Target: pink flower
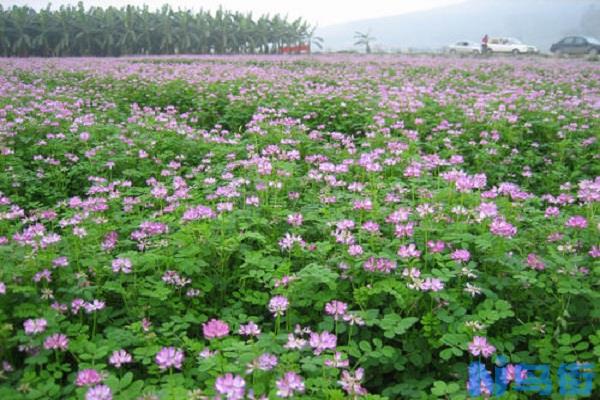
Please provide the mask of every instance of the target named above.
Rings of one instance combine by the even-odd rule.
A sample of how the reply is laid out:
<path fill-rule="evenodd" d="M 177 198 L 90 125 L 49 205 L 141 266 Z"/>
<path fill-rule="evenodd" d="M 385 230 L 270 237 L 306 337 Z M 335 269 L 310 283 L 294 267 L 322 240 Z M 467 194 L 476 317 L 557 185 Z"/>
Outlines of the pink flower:
<path fill-rule="evenodd" d="M 564 235 L 562 233 L 558 232 L 554 232 L 549 235 L 548 234 L 547 240 L 550 242 L 554 242 L 562 240 L 564 237 Z"/>
<path fill-rule="evenodd" d="M 109 363 L 117 368 L 119 368 L 124 364 L 131 363 L 132 361 L 132 357 L 128 352 L 123 349 L 119 349 L 121 350 L 114 351 L 110 357 L 109 359 Z"/>
<path fill-rule="evenodd" d="M 349 313 L 345 315 L 344 314 L 343 320 L 349 323 L 349 325 L 354 325 L 361 326 L 365 325 L 365 323 L 363 319 L 359 316 L 354 313 Z"/>
<path fill-rule="evenodd" d="M 84 310 L 85 308 L 86 313 L 90 314 L 96 311 L 97 311 L 101 310 L 105 308 L 105 302 L 97 299 L 95 299 L 91 302 L 86 302 L 83 304 Z"/>
<path fill-rule="evenodd" d="M 101 245 L 101 249 L 104 251 L 109 251 L 113 249 L 116 245 L 118 238 L 118 234 L 116 231 L 112 231 L 110 232 L 104 236 L 103 241 Z"/>
<path fill-rule="evenodd" d="M 43 269 L 45 270 L 35 273 L 32 279 L 35 282 L 39 282 L 43 280 L 46 280 L 46 282 L 51 282 L 52 280 L 51 276 L 52 272 L 47 269 Z"/>
<path fill-rule="evenodd" d="M 445 248 L 445 243 L 442 241 L 428 241 L 427 244 L 428 248 L 431 253 L 438 253 L 442 252 Z"/>
<path fill-rule="evenodd" d="M 519 364 L 516 366 L 512 364 L 508 364 L 505 369 L 503 379 L 507 383 L 512 381 L 521 382 L 527 378 L 527 369 L 522 368 Z"/>
<path fill-rule="evenodd" d="M 451 254 L 451 258 L 455 261 L 460 262 L 468 262 L 470 258 L 470 252 L 464 249 L 460 249 L 455 251 Z"/>
<path fill-rule="evenodd" d="M 583 229 L 587 228 L 588 224 L 587 219 L 582 216 L 577 215 L 569 218 L 565 225 L 567 227 L 578 229 Z"/>
<path fill-rule="evenodd" d="M 330 349 L 335 349 L 337 344 L 337 337 L 333 334 L 325 331 L 320 334 L 315 332 L 310 333 L 309 343 L 312 348 L 315 355 L 318 355 L 325 350 Z"/>
<path fill-rule="evenodd" d="M 545 266 L 543 262 L 539 259 L 537 255 L 533 253 L 529 253 L 527 257 L 527 265 L 534 269 L 539 270 L 544 270 Z"/>
<path fill-rule="evenodd" d="M 379 258 L 375 259 L 374 257 L 370 257 L 367 261 L 364 262 L 363 267 L 366 271 L 375 272 L 375 271 L 382 272 L 388 274 L 397 268 L 397 266 L 395 262 L 391 260 L 384 258 Z"/>
<path fill-rule="evenodd" d="M 355 239 L 351 231 L 340 229 L 338 228 L 332 232 L 332 236 L 336 237 L 336 242 L 342 244 L 346 244 L 351 245 L 355 243 Z"/>
<path fill-rule="evenodd" d="M 298 278 L 294 275 L 287 275 L 278 280 L 277 277 L 274 281 L 274 286 L 275 288 L 288 286 L 290 283 L 297 279 Z"/>
<path fill-rule="evenodd" d="M 80 309 L 83 308 L 86 303 L 83 299 L 75 299 L 71 302 L 71 306 L 72 312 L 73 314 L 77 314 Z"/>
<path fill-rule="evenodd" d="M 282 378 L 276 381 L 277 392 L 277 396 L 284 398 L 293 397 L 295 392 L 302 393 L 304 392 L 305 388 L 304 382 L 301 376 L 291 371 L 284 374 Z"/>
<path fill-rule="evenodd" d="M 151 193 L 153 197 L 159 199 L 163 199 L 167 197 L 168 193 L 167 188 L 160 184 L 158 184 L 152 188 Z"/>
<path fill-rule="evenodd" d="M 223 321 L 215 319 L 211 319 L 211 320 L 203 324 L 203 334 L 206 339 L 221 338 L 227 336 L 229 333 L 229 328 L 228 324 Z"/>
<path fill-rule="evenodd" d="M 249 206 L 258 207 L 260 203 L 260 201 L 259 197 L 255 196 L 250 196 L 246 198 L 245 203 L 245 204 Z"/>
<path fill-rule="evenodd" d="M 297 350 L 303 349 L 306 345 L 306 340 L 301 338 L 302 337 L 297 337 L 293 334 L 292 333 L 288 334 L 288 340 L 286 344 L 285 343 L 284 348 L 289 349 L 299 349 Z"/>
<path fill-rule="evenodd" d="M 372 221 L 367 221 L 362 225 L 362 229 L 370 233 L 374 234 L 379 233 L 380 227 L 376 222 Z"/>
<path fill-rule="evenodd" d="M 269 302 L 268 307 L 269 311 L 275 316 L 283 316 L 289 305 L 289 302 L 287 298 L 283 296 L 279 295 L 273 297 Z"/>
<path fill-rule="evenodd" d="M 31 335 L 44 332 L 46 329 L 47 325 L 47 321 L 44 319 L 29 319 L 24 322 L 24 326 L 25 332 L 27 335 Z"/>
<path fill-rule="evenodd" d="M 211 208 L 201 205 L 197 205 L 199 206 L 189 208 L 185 211 L 181 221 L 185 222 L 199 220 L 208 219 L 212 219 L 216 218 L 216 214 Z"/>
<path fill-rule="evenodd" d="M 251 321 L 249 323 L 240 326 L 238 333 L 243 336 L 252 336 L 256 337 L 260 335 L 261 331 L 257 324 Z"/>
<path fill-rule="evenodd" d="M 487 338 L 479 336 L 475 336 L 468 346 L 470 352 L 473 356 L 477 356 L 481 355 L 486 358 L 488 357 L 496 351 L 495 347 L 488 343 Z"/>
<path fill-rule="evenodd" d="M 14 367 L 8 362 L 7 361 L 3 361 L 2 364 L 2 370 L 5 372 L 12 372 L 14 369 Z"/>
<path fill-rule="evenodd" d="M 6 286 L 4 282 L 0 282 L 0 294 L 2 294 L 2 295 L 6 293 Z"/>
<path fill-rule="evenodd" d="M 577 196 L 585 203 L 600 202 L 600 177 L 597 176 L 594 180 L 584 180 L 578 183 L 579 189 Z M 585 145 L 587 143 L 591 144 L 596 142 L 596 137 L 590 137 L 581 143 Z"/>
<path fill-rule="evenodd" d="M 343 358 L 343 353 L 339 352 L 336 352 L 333 357 L 333 359 L 327 359 L 324 361 L 324 365 L 329 367 L 336 368 L 347 368 L 349 365 L 349 360 Z"/>
<path fill-rule="evenodd" d="M 277 357 L 269 353 L 264 353 L 250 363 L 248 365 L 247 373 L 252 373 L 254 370 L 269 371 L 276 367 L 278 363 Z"/>
<path fill-rule="evenodd" d="M 361 245 L 355 244 L 353 244 L 349 246 L 348 251 L 349 255 L 355 257 L 363 254 L 363 249 Z"/>
<path fill-rule="evenodd" d="M 147 318 L 143 318 L 141 322 L 141 326 L 143 331 L 146 332 L 148 332 L 150 329 L 152 325 L 151 321 Z"/>
<path fill-rule="evenodd" d="M 287 223 L 293 226 L 301 226 L 303 222 L 303 215 L 299 213 L 295 213 L 297 214 L 292 214 L 287 216 Z"/>
<path fill-rule="evenodd" d="M 398 223 L 407 221 L 410 215 L 411 211 L 408 209 L 404 208 L 400 208 L 399 210 L 393 212 L 386 218 L 386 222 L 392 224 L 398 224 Z"/>
<path fill-rule="evenodd" d="M 225 396 L 226 399 L 233 400 L 240 400 L 244 398 L 245 388 L 246 383 L 242 377 L 238 375 L 232 375 L 231 373 L 227 373 L 226 375 L 218 377 L 215 382 L 215 388 L 218 393 Z"/>
<path fill-rule="evenodd" d="M 348 306 L 347 304 L 340 301 L 335 300 L 330 302 L 325 305 L 325 312 L 329 315 L 333 316 L 336 321 L 342 318 L 345 314 L 347 310 Z"/>
<path fill-rule="evenodd" d="M 364 376 L 364 368 L 358 368 L 353 375 L 348 371 L 344 371 L 343 370 L 341 380 L 337 382 L 342 386 L 342 388 L 348 395 L 353 396 L 361 396 L 367 394 L 366 389 L 361 386 L 361 382 Z"/>
<path fill-rule="evenodd" d="M 68 258 L 64 256 L 62 256 L 53 260 L 52 263 L 54 267 L 67 267 L 68 265 Z"/>
<path fill-rule="evenodd" d="M 75 383 L 76 386 L 93 386 L 102 382 L 103 378 L 99 372 L 94 369 L 86 369 L 78 372 L 77 377 Z"/>
<path fill-rule="evenodd" d="M 412 257 L 417 258 L 420 256 L 421 252 L 417 250 L 415 244 L 412 243 L 407 246 L 408 245 L 401 245 L 398 251 L 397 254 L 400 258 L 406 259 Z"/>
<path fill-rule="evenodd" d="M 118 258 L 112 261 L 112 269 L 114 273 L 122 272 L 126 274 L 131 273 L 132 269 L 132 264 L 130 259 L 126 258 Z"/>
<path fill-rule="evenodd" d="M 170 270 L 166 270 L 162 277 L 162 281 L 163 281 L 168 284 L 180 287 L 183 287 L 191 283 L 191 280 L 187 278 L 180 276 L 176 271 Z"/>
<path fill-rule="evenodd" d="M 204 359 L 207 359 L 212 357 L 218 354 L 218 351 L 213 351 L 211 352 L 209 348 L 204 348 L 199 354 L 200 357 Z"/>
<path fill-rule="evenodd" d="M 98 385 L 88 390 L 85 396 L 85 400 L 112 400 L 112 394 L 111 390 L 108 386 L 104 385 Z"/>
<path fill-rule="evenodd" d="M 495 203 L 491 202 L 483 202 L 478 206 L 477 210 L 479 213 L 479 218 L 482 219 L 489 217 L 493 217 L 497 216 L 497 206 Z"/>
<path fill-rule="evenodd" d="M 180 350 L 173 347 L 164 347 L 156 354 L 155 360 L 161 370 L 165 370 L 173 367 L 177 369 L 181 369 L 183 361 L 185 357 L 183 351 Z"/>
<path fill-rule="evenodd" d="M 291 234 L 289 232 L 285 234 L 285 236 L 279 241 L 279 245 L 282 250 L 291 250 L 296 242 L 299 246 L 303 247 L 305 246 L 305 242 L 302 238 L 302 237 L 297 235 Z"/>
<path fill-rule="evenodd" d="M 222 202 L 218 203 L 216 208 L 219 213 L 229 212 L 233 210 L 233 203 L 229 202 Z"/>
<path fill-rule="evenodd" d="M 421 290 L 426 291 L 431 291 L 436 292 L 441 291 L 444 287 L 444 285 L 442 281 L 436 278 L 426 278 L 424 282 L 423 282 L 421 286 Z"/>
<path fill-rule="evenodd" d="M 340 230 L 349 230 L 354 229 L 355 225 L 355 223 L 354 221 L 349 219 L 344 219 L 346 220 L 341 220 L 335 223 L 336 227 Z"/>
<path fill-rule="evenodd" d="M 372 203 L 371 199 L 367 198 L 365 199 L 357 200 L 353 201 L 353 209 L 356 210 L 367 210 L 367 211 L 372 209 Z"/>
<path fill-rule="evenodd" d="M 271 354 L 267 353 L 261 355 L 258 359 L 258 363 L 259 369 L 260 369 L 264 371 L 272 370 L 278 363 L 277 357 Z"/>
<path fill-rule="evenodd" d="M 54 349 L 59 350 L 66 351 L 68 347 L 69 341 L 67 337 L 63 334 L 58 333 L 50 336 L 45 339 L 44 344 L 44 348 L 50 350 Z"/>
<path fill-rule="evenodd" d="M 510 224 L 505 219 L 501 217 L 496 217 L 492 222 L 490 226 L 490 230 L 492 234 L 509 238 L 511 238 L 517 234 L 517 228 Z"/>

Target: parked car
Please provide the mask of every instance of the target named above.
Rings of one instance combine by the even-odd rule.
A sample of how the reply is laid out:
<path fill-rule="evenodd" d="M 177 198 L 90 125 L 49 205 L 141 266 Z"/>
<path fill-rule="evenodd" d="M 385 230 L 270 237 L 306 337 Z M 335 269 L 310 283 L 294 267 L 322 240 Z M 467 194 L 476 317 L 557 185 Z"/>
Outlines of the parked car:
<path fill-rule="evenodd" d="M 493 53 L 509 53 L 516 54 L 537 53 L 540 51 L 534 46 L 529 45 L 522 43 L 519 39 L 514 38 L 495 37 L 497 38 L 490 38 L 488 41 L 488 52 Z"/>
<path fill-rule="evenodd" d="M 580 36 L 570 36 L 564 38 L 551 46 L 550 51 L 558 55 L 565 54 L 581 55 L 586 54 L 595 55 L 600 54 L 600 41 L 592 37 Z"/>
<path fill-rule="evenodd" d="M 475 42 L 471 41 L 459 41 L 448 46 L 448 52 L 451 54 L 481 54 L 481 45 Z"/>

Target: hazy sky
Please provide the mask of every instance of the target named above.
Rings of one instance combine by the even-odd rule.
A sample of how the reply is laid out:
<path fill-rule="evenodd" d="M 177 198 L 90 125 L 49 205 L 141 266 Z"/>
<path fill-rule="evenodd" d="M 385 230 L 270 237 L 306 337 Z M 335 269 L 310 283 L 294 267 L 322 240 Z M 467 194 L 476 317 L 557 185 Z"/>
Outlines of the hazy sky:
<path fill-rule="evenodd" d="M 275 13 L 288 14 L 290 18 L 297 17 L 303 17 L 311 23 L 323 26 L 343 22 L 360 19 L 393 15 L 414 11 L 419 11 L 452 4 L 460 3 L 466 0 L 327 0 L 84 0 L 86 6 L 121 6 L 126 4 L 141 5 L 146 4 L 152 8 L 157 8 L 166 2 L 174 8 L 179 7 L 197 9 L 201 7 L 205 9 L 214 10 L 220 5 L 229 10 L 253 11 L 256 16 L 265 13 Z M 28 5 L 37 9 L 45 7 L 50 0 L 1 0 L 3 6 L 20 5 Z M 57 7 L 63 4 L 77 4 L 78 0 L 56 0 L 51 1 L 53 8 Z"/>

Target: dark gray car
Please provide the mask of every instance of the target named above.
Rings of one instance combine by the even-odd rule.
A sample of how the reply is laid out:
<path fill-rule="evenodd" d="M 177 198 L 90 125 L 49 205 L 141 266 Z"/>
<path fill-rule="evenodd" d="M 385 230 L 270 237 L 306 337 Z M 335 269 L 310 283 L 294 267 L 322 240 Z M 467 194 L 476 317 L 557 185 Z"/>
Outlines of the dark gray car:
<path fill-rule="evenodd" d="M 600 54 L 600 41 L 592 37 L 580 36 L 570 36 L 564 38 L 560 41 L 552 45 L 550 49 L 551 53 L 562 54 L 582 55 L 587 54 Z"/>

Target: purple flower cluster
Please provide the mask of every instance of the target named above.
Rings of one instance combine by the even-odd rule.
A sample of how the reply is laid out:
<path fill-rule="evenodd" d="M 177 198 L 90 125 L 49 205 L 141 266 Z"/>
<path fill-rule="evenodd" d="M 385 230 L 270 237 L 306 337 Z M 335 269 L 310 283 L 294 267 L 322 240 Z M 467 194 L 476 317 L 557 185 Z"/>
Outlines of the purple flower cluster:
<path fill-rule="evenodd" d="M 172 347 L 163 347 L 156 355 L 155 360 L 158 366 L 161 370 L 165 370 L 171 368 L 182 369 L 182 364 L 185 358 L 183 351 L 179 349 Z"/>
<path fill-rule="evenodd" d="M 202 328 L 204 337 L 207 339 L 213 339 L 220 338 L 228 336 L 229 332 L 229 328 L 228 324 L 223 321 L 215 319 L 211 319 L 211 320 L 203 324 Z"/>

